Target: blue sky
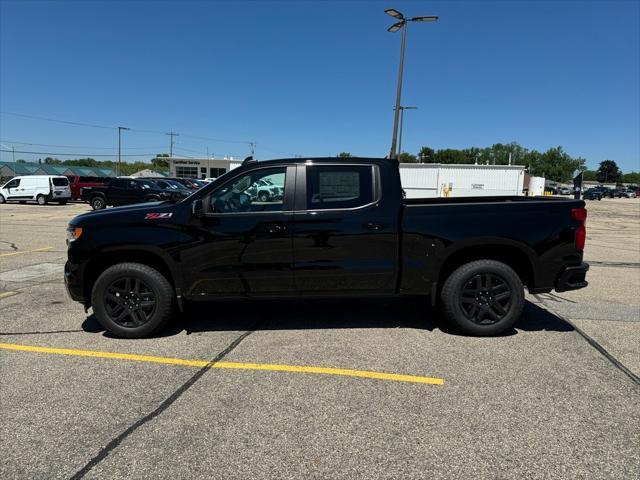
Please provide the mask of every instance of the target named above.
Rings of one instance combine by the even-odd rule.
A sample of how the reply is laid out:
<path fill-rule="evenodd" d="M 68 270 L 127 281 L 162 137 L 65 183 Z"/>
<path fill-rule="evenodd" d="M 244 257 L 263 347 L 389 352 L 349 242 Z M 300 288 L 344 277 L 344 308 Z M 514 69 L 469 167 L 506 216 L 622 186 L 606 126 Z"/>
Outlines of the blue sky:
<path fill-rule="evenodd" d="M 109 126 L 123 125 L 135 129 L 122 136 L 126 155 L 166 152 L 170 138 L 161 132 L 177 131 L 175 153 L 193 156 L 247 154 L 247 141 L 255 141 L 258 159 L 292 155 L 323 156 L 345 151 L 364 156 L 385 156 L 390 146 L 400 35 L 385 32 L 393 20 L 382 12 L 390 5 L 410 15 L 440 15 L 436 24 L 411 24 L 408 36 L 403 103 L 420 109 L 406 112 L 403 149 L 415 153 L 423 145 L 439 148 L 459 148 L 513 141 L 538 150 L 561 145 L 572 155 L 585 157 L 591 169 L 604 159 L 615 159 L 624 171 L 640 170 L 640 1 L 459 1 L 437 2 L 368 1 L 106 2 L 1 1 L 0 6 L 0 111 Z M 68 153 L 112 155 L 118 140 L 113 129 L 82 127 L 1 114 L 0 144 L 21 150 Z M 12 142 L 85 147 L 75 148 L 16 144 Z M 10 160 L 12 154 L 3 152 L 0 158 Z M 18 155 L 29 159 L 43 155 Z"/>

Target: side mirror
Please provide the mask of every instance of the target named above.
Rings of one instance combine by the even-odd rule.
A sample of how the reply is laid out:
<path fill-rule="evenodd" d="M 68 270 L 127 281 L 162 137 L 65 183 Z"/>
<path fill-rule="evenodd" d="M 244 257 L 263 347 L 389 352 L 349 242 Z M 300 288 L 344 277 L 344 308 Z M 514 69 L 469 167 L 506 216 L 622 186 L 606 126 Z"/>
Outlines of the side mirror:
<path fill-rule="evenodd" d="M 192 212 L 193 216 L 197 218 L 201 218 L 204 217 L 204 205 L 202 200 L 198 198 L 198 200 L 193 201 L 191 206 L 192 208 Z"/>

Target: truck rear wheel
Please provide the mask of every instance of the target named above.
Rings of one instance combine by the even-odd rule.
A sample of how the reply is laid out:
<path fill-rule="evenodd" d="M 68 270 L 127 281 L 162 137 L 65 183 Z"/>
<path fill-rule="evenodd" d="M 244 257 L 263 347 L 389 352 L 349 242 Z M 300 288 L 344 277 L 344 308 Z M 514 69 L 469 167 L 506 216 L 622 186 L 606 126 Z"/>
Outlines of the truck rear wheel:
<path fill-rule="evenodd" d="M 93 210 L 98 210 L 103 209 L 106 207 L 106 203 L 104 199 L 100 196 L 96 196 L 91 199 L 90 203 Z"/>
<path fill-rule="evenodd" d="M 116 336 L 127 338 L 143 338 L 159 330 L 169 321 L 173 314 L 174 292 L 170 283 L 161 273 L 149 266 L 137 263 L 121 263 L 110 267 L 101 274 L 94 285 L 91 299 L 94 312 L 98 320 L 105 329 Z"/>
<path fill-rule="evenodd" d="M 463 265 L 458 268 L 446 279 L 441 294 L 442 307 L 447 320 L 455 327 L 464 333 L 477 336 L 491 336 L 503 333 L 512 327 L 516 320 L 521 316 L 524 306 L 524 290 L 522 282 L 514 270 L 504 263 L 493 260 L 478 260 Z"/>

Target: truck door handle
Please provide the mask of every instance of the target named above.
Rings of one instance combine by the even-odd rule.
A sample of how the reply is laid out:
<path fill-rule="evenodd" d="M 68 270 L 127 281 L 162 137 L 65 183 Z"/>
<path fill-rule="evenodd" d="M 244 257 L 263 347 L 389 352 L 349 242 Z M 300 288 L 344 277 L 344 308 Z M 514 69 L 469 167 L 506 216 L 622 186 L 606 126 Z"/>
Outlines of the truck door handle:
<path fill-rule="evenodd" d="M 364 225 L 366 229 L 373 230 L 379 230 L 385 227 L 384 226 L 384 225 L 380 223 L 374 222 L 368 222 Z"/>
<path fill-rule="evenodd" d="M 286 225 L 278 223 L 272 223 L 266 225 L 266 231 L 273 234 L 280 233 L 284 232 L 286 229 Z"/>

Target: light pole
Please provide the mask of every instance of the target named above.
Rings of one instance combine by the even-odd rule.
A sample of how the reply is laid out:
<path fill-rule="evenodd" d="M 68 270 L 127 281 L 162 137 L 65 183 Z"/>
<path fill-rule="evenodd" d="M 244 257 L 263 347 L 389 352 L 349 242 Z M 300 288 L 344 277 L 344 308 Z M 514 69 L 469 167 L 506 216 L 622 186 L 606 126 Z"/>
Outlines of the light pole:
<path fill-rule="evenodd" d="M 402 142 L 403 126 L 403 122 L 404 110 L 411 110 L 416 109 L 419 107 L 411 106 L 400 106 L 400 119 L 399 132 L 398 153 L 398 157 L 402 152 Z"/>
<path fill-rule="evenodd" d="M 118 126 L 118 158 L 116 172 L 116 176 L 119 176 L 121 172 L 121 134 L 122 130 L 130 130 L 130 128 Z"/>
<path fill-rule="evenodd" d="M 403 14 L 395 9 L 390 8 L 385 10 L 385 13 L 399 20 L 399 21 L 387 29 L 392 33 L 402 29 L 402 36 L 400 54 L 400 60 L 398 74 L 398 78 L 395 110 L 394 115 L 394 123 L 392 143 L 389 157 L 393 159 L 397 158 L 398 128 L 399 118 L 401 110 L 400 106 L 401 100 L 401 94 L 403 74 L 404 55 L 408 22 L 433 22 L 438 20 L 438 16 L 418 16 L 409 18 L 405 18 Z"/>

